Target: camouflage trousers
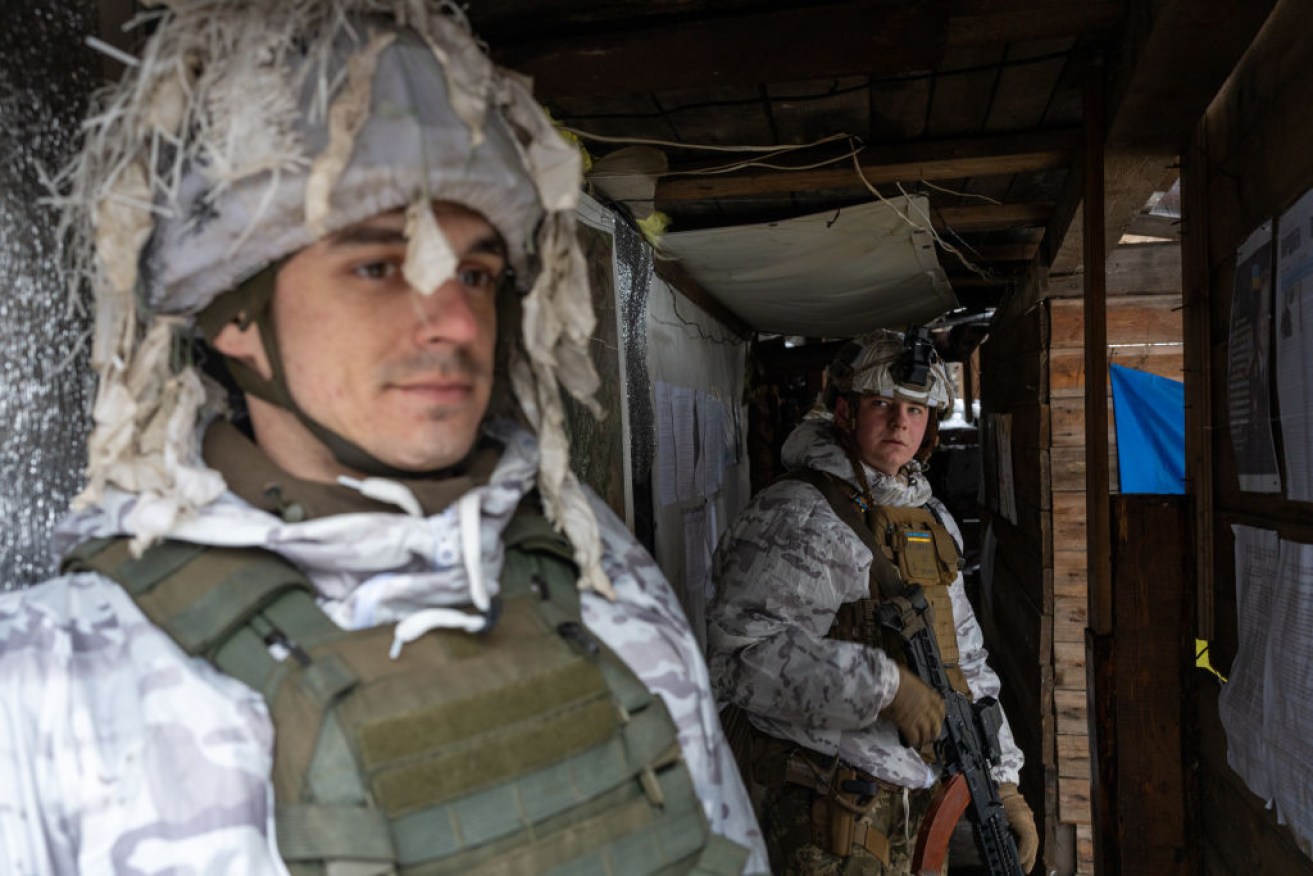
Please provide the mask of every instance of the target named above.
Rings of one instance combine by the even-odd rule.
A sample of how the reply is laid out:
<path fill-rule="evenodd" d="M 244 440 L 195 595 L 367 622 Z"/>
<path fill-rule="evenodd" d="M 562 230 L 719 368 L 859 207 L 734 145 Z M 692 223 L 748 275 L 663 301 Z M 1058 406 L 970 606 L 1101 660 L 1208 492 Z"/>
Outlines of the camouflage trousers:
<path fill-rule="evenodd" d="M 827 825 L 827 814 L 836 810 L 811 788 L 786 783 L 767 789 L 762 804 L 762 825 L 774 874 L 788 876 L 893 876 L 911 873 L 911 860 L 915 847 L 917 832 L 932 799 L 933 789 L 907 791 L 907 804 L 905 813 L 903 789 L 884 787 L 876 794 L 862 820 L 888 839 L 886 855 L 879 856 L 864 845 L 852 844 L 846 857 L 835 853 Z"/>

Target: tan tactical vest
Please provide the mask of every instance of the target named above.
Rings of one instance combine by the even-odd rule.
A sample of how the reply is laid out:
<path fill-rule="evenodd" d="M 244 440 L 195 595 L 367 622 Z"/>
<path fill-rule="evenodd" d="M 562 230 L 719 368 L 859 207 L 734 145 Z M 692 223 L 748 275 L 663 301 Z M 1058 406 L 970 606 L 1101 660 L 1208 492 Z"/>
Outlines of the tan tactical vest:
<path fill-rule="evenodd" d="M 959 665 L 959 653 L 949 587 L 957 579 L 960 553 L 950 533 L 929 507 L 874 506 L 863 513 L 852 500 L 853 488 L 841 479 L 812 469 L 788 474 L 789 479 L 801 480 L 817 488 L 838 515 L 873 552 L 868 597 L 842 605 L 828 634 L 833 638 L 879 646 L 896 662 L 906 663 L 902 641 L 875 622 L 876 608 L 881 600 L 881 578 L 892 578 L 899 588 L 911 583 L 920 585 L 932 610 L 929 618 L 949 680 L 955 690 L 971 696 Z"/>
<path fill-rule="evenodd" d="M 490 632 L 430 631 L 390 660 L 391 625 L 347 633 L 316 606 L 313 586 L 300 571 L 274 554 L 254 549 L 219 549 L 168 541 L 133 559 L 123 538 L 84 543 L 65 560 L 66 571 L 98 571 L 121 583 L 149 618 L 182 647 L 264 694 L 276 729 L 273 774 L 279 851 L 293 874 L 489 874 L 738 874 L 747 851 L 710 832 L 664 704 L 582 622 L 570 547 L 539 515 L 521 513 L 508 526 L 497 623 Z M 287 649 L 283 661 L 270 656 L 272 643 Z"/>

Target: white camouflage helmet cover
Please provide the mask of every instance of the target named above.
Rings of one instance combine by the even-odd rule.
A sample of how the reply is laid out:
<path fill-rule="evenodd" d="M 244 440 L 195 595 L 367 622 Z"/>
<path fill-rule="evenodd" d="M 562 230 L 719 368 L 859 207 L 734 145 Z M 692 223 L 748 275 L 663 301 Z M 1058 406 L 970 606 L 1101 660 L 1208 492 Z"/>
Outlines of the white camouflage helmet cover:
<path fill-rule="evenodd" d="M 844 349 L 826 372 L 833 394 L 878 395 L 926 405 L 944 415 L 952 410 L 955 394 L 954 386 L 943 361 L 932 351 L 927 385 L 919 386 L 900 381 L 894 368 L 907 351 L 904 334 L 895 331 L 883 330 L 854 339 L 860 348 L 853 359 L 851 348 Z"/>
<path fill-rule="evenodd" d="M 403 272 L 416 290 L 429 294 L 451 276 L 456 260 L 429 207 L 433 200 L 452 200 L 482 213 L 501 235 L 522 290 L 523 332 L 509 362 L 513 394 L 540 443 L 539 489 L 548 515 L 573 541 L 584 585 L 608 593 L 595 520 L 569 464 L 559 384 L 600 416 L 593 394 L 599 382 L 587 350 L 594 319 L 573 217 L 581 182 L 581 156 L 558 134 L 521 77 L 495 67 L 472 36 L 458 6 L 438 0 L 157 0 L 153 33 L 126 78 L 98 97 L 80 153 L 54 182 L 70 252 L 70 281 L 94 290 L 93 364 L 100 376 L 82 505 L 97 502 L 108 485 L 138 494 L 137 548 L 166 533 L 176 520 L 221 495 L 225 484 L 200 458 L 197 424 L 221 404 L 182 355 L 196 315 L 220 293 L 323 236 L 387 210 L 406 209 L 408 246 Z"/>

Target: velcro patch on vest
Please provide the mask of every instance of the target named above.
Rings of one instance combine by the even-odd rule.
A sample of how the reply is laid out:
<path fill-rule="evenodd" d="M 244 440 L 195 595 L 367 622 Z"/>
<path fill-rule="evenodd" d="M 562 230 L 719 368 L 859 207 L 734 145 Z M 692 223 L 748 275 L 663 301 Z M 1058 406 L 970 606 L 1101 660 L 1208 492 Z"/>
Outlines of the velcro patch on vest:
<path fill-rule="evenodd" d="M 903 534 L 904 545 L 901 553 L 905 570 L 905 577 L 909 580 L 936 580 L 939 576 L 939 564 L 933 536 L 928 530 L 905 530 Z"/>

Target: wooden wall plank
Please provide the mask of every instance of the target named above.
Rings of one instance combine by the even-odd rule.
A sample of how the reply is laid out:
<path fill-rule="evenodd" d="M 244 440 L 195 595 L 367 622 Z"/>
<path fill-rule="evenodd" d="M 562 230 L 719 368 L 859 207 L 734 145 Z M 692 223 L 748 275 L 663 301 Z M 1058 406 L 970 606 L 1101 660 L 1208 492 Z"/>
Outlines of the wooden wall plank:
<path fill-rule="evenodd" d="M 1058 724 L 1057 728 L 1059 735 L 1088 735 L 1088 710 L 1085 692 L 1060 689 L 1054 689 L 1054 701 Z"/>
<path fill-rule="evenodd" d="M 1185 544 L 1187 529 L 1185 497 L 1127 495 L 1112 497 L 1112 568 L 1115 593 L 1113 636 L 1115 768 L 1117 774 L 1114 807 L 1118 858 L 1112 870 L 1184 876 L 1190 872 L 1185 828 L 1186 810 L 1184 739 L 1185 694 L 1183 686 L 1192 658 L 1193 635 L 1189 627 L 1192 599 L 1186 576 L 1187 553 L 1162 547 Z M 1102 722 L 1096 733 L 1107 732 Z"/>
<path fill-rule="evenodd" d="M 1077 853 L 1077 876 L 1086 876 L 1094 873 L 1094 848 L 1093 829 L 1091 825 L 1078 825 L 1076 829 Z"/>
<path fill-rule="evenodd" d="M 1085 825 L 1091 824 L 1092 820 L 1091 814 L 1090 785 L 1089 778 L 1065 777 L 1060 776 L 1058 781 L 1059 795 L 1059 816 L 1063 822 Z"/>
<path fill-rule="evenodd" d="M 1125 245 L 1115 247 L 1109 255 L 1107 262 L 1107 290 L 1110 308 L 1116 306 L 1123 296 L 1146 295 L 1178 295 L 1181 288 L 1181 260 L 1179 244 L 1174 243 Z M 1083 294 L 1083 274 L 1078 273 L 1051 276 L 1047 293 L 1056 299 L 1065 298 L 1080 298 Z"/>
<path fill-rule="evenodd" d="M 1085 443 L 1084 410 L 1084 397 L 1079 397 L 1054 398 L 1049 404 L 1051 439 L 1054 447 L 1083 447 Z M 1109 420 L 1108 439 L 1110 443 L 1110 451 L 1115 444 L 1115 426 L 1111 414 L 1112 399 L 1108 398 Z"/>
<path fill-rule="evenodd" d="M 1063 598 L 1076 599 L 1083 598 L 1087 593 L 1088 582 L 1086 556 L 1084 551 L 1057 551 L 1054 555 L 1054 599 Z"/>
<path fill-rule="evenodd" d="M 1083 446 L 1052 447 L 1049 453 L 1050 486 L 1053 492 L 1085 491 L 1085 464 L 1086 452 Z M 1115 490 L 1119 480 L 1119 470 L 1116 446 L 1114 441 L 1109 454 L 1110 478 Z"/>
<path fill-rule="evenodd" d="M 1082 735 L 1058 735 L 1057 740 L 1060 774 L 1067 777 L 1090 779 L 1091 768 L 1089 741 L 1088 736 Z"/>
<path fill-rule="evenodd" d="M 1033 451 L 1046 450 L 1051 442 L 1050 428 L 1051 422 L 1051 412 L 1047 404 L 1028 403 L 1013 406 L 1005 412 L 1012 414 L 1012 436 L 1014 471 L 1028 459 Z M 985 413 L 992 413 L 996 411 L 992 407 L 986 409 Z"/>
<path fill-rule="evenodd" d="M 1053 508 L 1053 541 L 1055 550 L 1080 550 L 1085 544 L 1087 532 L 1085 493 L 1054 493 L 1052 498 Z"/>
<path fill-rule="evenodd" d="M 1087 613 L 1088 597 L 1082 597 L 1085 607 L 1079 611 L 1075 609 L 1065 610 L 1061 619 L 1055 616 L 1053 632 L 1055 642 L 1061 642 L 1071 644 L 1079 643 L 1085 638 L 1087 626 L 1087 619 L 1082 615 Z M 1063 672 L 1065 677 L 1069 677 L 1069 671 L 1064 667 Z"/>
<path fill-rule="evenodd" d="M 1086 670 L 1085 651 L 1083 640 L 1058 641 L 1055 636 L 1054 646 L 1055 688 L 1085 691 L 1087 682 L 1085 674 Z M 1088 742 L 1085 742 L 1086 754 L 1088 758 Z"/>
<path fill-rule="evenodd" d="M 1038 625 L 1040 615 L 1044 614 L 1044 570 L 1040 563 L 1038 552 L 1030 550 L 1023 554 L 1019 551 L 1012 552 L 1014 557 L 1005 557 L 1009 552 L 1005 542 L 1001 540 L 996 556 L 995 575 L 995 604 L 999 605 L 1002 598 L 1012 599 L 1016 593 L 1024 598 L 1026 608 L 1017 607 L 1016 611 L 1026 614 L 1024 618 L 1010 619 L 1030 625 Z M 1007 648 L 1015 650 L 1025 650 L 1027 663 L 1033 658 L 1036 664 L 1044 661 L 1040 659 L 1038 639 L 1032 634 L 1026 633 L 1014 641 L 1009 635 L 1000 635 L 999 640 L 1008 643 Z M 1021 649 L 1022 642 L 1030 643 L 1028 647 Z M 1003 625 L 996 617 L 995 621 L 1001 629 Z M 1007 601 L 1008 610 L 1013 611 L 1011 603 Z"/>
<path fill-rule="evenodd" d="M 1054 598 L 1054 629 L 1055 641 L 1060 641 L 1069 646 L 1082 640 L 1088 623 L 1088 597 L 1084 595 L 1078 598 Z M 1063 673 L 1073 673 L 1075 668 L 1063 665 Z"/>
<path fill-rule="evenodd" d="M 1180 343 L 1166 344 L 1114 346 L 1108 349 L 1108 359 L 1110 363 L 1179 381 L 1184 380 L 1183 363 L 1184 346 Z M 1049 355 L 1049 391 L 1051 397 L 1083 396 L 1085 391 L 1083 349 L 1063 349 L 1051 351 Z"/>
<path fill-rule="evenodd" d="M 1178 293 L 1174 295 L 1143 296 L 1109 301 L 1107 334 L 1108 344 L 1140 344 L 1182 340 L 1181 300 Z M 1083 301 L 1057 298 L 1048 302 L 1051 322 L 1051 349 L 1083 348 L 1084 338 Z"/>

